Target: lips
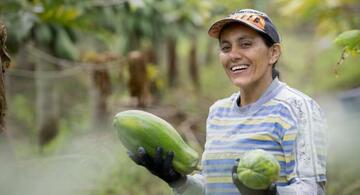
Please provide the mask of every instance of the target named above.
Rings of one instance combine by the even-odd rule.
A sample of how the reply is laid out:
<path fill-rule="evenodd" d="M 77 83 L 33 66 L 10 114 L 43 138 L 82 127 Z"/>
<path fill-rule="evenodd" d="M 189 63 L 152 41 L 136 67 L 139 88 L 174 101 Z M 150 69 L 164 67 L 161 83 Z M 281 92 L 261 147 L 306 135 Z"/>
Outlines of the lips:
<path fill-rule="evenodd" d="M 239 72 L 245 71 L 250 65 L 246 64 L 241 64 L 239 65 L 234 65 L 230 67 L 230 71 L 234 73 Z"/>

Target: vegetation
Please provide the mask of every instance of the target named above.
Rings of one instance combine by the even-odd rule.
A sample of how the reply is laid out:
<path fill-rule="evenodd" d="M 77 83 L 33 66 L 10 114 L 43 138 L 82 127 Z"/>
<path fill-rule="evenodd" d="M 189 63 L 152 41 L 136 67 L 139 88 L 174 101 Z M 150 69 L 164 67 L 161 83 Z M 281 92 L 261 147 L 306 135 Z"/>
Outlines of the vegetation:
<path fill-rule="evenodd" d="M 205 138 L 205 122 L 209 106 L 217 99 L 228 96 L 238 89 L 231 85 L 218 62 L 217 41 L 207 37 L 207 29 L 211 23 L 238 8 L 248 7 L 263 10 L 271 16 L 281 35 L 283 53 L 278 65 L 282 79 L 290 85 L 316 98 L 329 116 L 329 149 L 327 194 L 360 194 L 359 172 L 357 166 L 360 160 L 351 153 L 359 146 L 357 142 L 360 111 L 358 92 L 360 84 L 360 31 L 359 0 L 303 0 L 299 1 L 279 0 L 231 0 L 224 2 L 212 0 L 207 1 L 187 0 L 115 0 L 111 1 L 97 0 L 78 1 L 74 0 L 1 0 L 0 5 L 0 19 L 6 27 L 6 35 L 0 21 L 0 54 L 5 91 L 1 95 L 1 117 L 5 112 L 3 131 L 0 135 L 0 171 L 4 175 L 0 179 L 0 194 L 88 194 L 99 195 L 122 194 L 168 194 L 172 191 L 166 184 L 132 162 L 121 145 L 111 124 L 112 118 L 118 112 L 131 109 L 144 109 L 165 119 L 173 125 L 187 142 L 201 154 Z M 7 110 L 3 105 L 6 93 Z M 134 88 L 142 91 L 133 93 Z M 5 50 L 4 39 L 9 52 Z"/>

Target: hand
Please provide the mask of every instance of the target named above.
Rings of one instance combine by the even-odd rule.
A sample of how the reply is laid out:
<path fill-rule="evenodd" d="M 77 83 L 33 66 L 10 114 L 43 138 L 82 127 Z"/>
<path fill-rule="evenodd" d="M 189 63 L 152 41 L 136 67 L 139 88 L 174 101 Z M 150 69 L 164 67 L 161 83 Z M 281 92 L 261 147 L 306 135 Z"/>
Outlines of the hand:
<path fill-rule="evenodd" d="M 237 159 L 235 162 L 235 164 L 232 169 L 232 178 L 233 182 L 236 186 L 241 194 L 244 195 L 276 195 L 277 193 L 275 184 L 272 184 L 268 189 L 262 190 L 256 190 L 249 188 L 242 183 L 241 180 L 239 180 L 237 173 L 238 164 L 240 160 L 241 159 Z"/>
<path fill-rule="evenodd" d="M 153 174 L 157 176 L 166 182 L 172 187 L 176 184 L 182 183 L 186 181 L 186 175 L 183 175 L 175 171 L 172 165 L 172 162 L 174 157 L 174 153 L 170 150 L 166 155 L 164 159 L 163 156 L 163 148 L 161 147 L 157 147 L 156 150 L 154 158 L 150 157 L 143 147 L 139 147 L 137 153 L 135 154 L 129 151 L 128 152 L 129 157 L 137 164 L 143 166 L 147 169 Z"/>

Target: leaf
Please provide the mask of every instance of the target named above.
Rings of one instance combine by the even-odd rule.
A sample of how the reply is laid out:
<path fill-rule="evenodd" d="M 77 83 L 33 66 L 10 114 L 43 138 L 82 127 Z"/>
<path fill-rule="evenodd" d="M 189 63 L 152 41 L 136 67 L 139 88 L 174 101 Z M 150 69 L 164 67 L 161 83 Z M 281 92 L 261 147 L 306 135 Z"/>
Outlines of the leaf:
<path fill-rule="evenodd" d="M 75 60 L 79 59 L 79 53 L 76 47 L 69 37 L 64 28 L 58 27 L 57 29 L 57 33 L 56 38 L 54 51 L 55 51 L 56 56 L 62 58 L 75 61 Z"/>
<path fill-rule="evenodd" d="M 356 49 L 355 48 L 360 46 L 360 30 L 349 30 L 351 31 L 346 31 L 337 36 L 334 41 L 335 43 L 336 44 L 340 46 L 346 47 L 350 50 Z"/>

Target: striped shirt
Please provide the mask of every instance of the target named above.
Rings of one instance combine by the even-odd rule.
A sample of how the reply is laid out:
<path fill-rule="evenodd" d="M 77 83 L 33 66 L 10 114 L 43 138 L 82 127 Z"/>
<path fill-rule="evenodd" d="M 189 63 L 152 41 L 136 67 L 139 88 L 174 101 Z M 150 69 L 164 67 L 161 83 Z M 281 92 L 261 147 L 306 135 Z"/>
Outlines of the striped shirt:
<path fill-rule="evenodd" d="M 302 93 L 296 90 L 291 88 L 277 79 L 274 80 L 265 92 L 255 103 L 240 107 L 236 104 L 241 94 L 236 93 L 227 98 L 215 102 L 210 108 L 209 115 L 207 120 L 206 141 L 202 158 L 202 168 L 203 184 L 206 194 L 239 194 L 238 190 L 232 181 L 231 175 L 231 171 L 236 159 L 241 157 L 245 152 L 255 149 L 263 149 L 275 156 L 281 166 L 280 177 L 276 183 L 279 189 L 298 182 L 303 179 L 307 179 L 315 182 L 323 182 L 326 180 L 325 175 L 326 151 L 326 125 L 322 111 L 314 100 Z"/>

